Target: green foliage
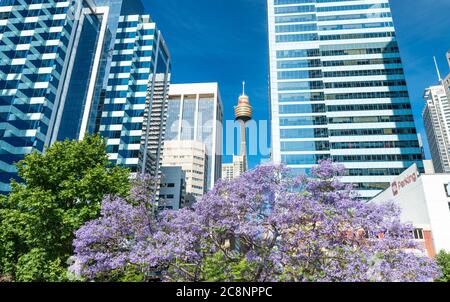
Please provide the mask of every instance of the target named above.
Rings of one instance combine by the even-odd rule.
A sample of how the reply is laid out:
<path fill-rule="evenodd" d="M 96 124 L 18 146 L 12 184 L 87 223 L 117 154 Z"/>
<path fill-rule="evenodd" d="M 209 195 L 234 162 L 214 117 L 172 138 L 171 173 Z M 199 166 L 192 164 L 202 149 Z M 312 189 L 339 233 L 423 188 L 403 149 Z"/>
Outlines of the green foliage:
<path fill-rule="evenodd" d="M 123 269 L 119 269 L 112 272 L 111 274 L 106 280 L 104 279 L 101 281 L 116 282 L 143 282 L 146 280 L 145 275 L 134 266 L 132 265 L 128 265 Z"/>
<path fill-rule="evenodd" d="M 72 255 L 72 243 L 75 231 L 87 221 L 98 218 L 102 198 L 107 194 L 114 194 L 124 196 L 129 193 L 129 170 L 111 166 L 107 158 L 105 141 L 98 136 L 90 136 L 79 142 L 72 141 L 58 142 L 46 150 L 45 154 L 33 153 L 17 164 L 19 176 L 23 179 L 23 183 L 12 182 L 12 191 L 8 197 L 0 199 L 0 276 L 9 276 L 18 281 L 61 281 L 66 280 L 67 259 Z"/>
<path fill-rule="evenodd" d="M 203 271 L 203 280 L 210 282 L 222 282 L 226 281 L 226 275 L 225 268 L 226 264 L 224 255 L 221 251 L 211 255 L 205 258 L 204 262 Z"/>
<path fill-rule="evenodd" d="M 442 282 L 450 282 L 450 253 L 446 253 L 445 251 L 442 251 L 437 255 L 436 260 L 442 272 L 442 276 L 438 279 L 435 281 Z"/>
<path fill-rule="evenodd" d="M 67 281 L 66 270 L 63 266 L 60 257 L 54 260 L 50 260 L 49 256 L 45 250 L 41 249 L 35 248 L 28 253 L 21 256 L 18 261 L 16 265 L 16 272 L 15 279 L 20 282 L 45 281 L 56 282 Z"/>

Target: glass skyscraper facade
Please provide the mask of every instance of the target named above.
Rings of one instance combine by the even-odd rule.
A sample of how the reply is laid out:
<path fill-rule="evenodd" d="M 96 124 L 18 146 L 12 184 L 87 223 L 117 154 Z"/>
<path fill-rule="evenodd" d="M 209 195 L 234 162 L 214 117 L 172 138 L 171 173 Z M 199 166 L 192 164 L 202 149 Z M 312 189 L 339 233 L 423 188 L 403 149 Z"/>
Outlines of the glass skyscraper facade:
<path fill-rule="evenodd" d="M 388 187 L 392 179 L 414 163 L 423 169 L 422 152 L 416 131 L 390 8 L 388 0 L 268 0 L 268 6 L 272 141 L 272 157 L 275 162 L 284 162 L 298 173 L 309 173 L 311 167 L 317 164 L 320 160 L 329 158 L 346 166 L 346 174 L 342 181 L 354 184 L 364 198 L 372 197 Z"/>
<path fill-rule="evenodd" d="M 108 13 L 108 9 L 93 6 L 91 1 L 80 0 L 74 1 L 50 0 L 9 0 L 0 2 L 0 193 L 9 192 L 10 179 L 17 179 L 15 164 L 34 150 L 41 152 L 59 138 L 77 138 L 83 132 L 87 131 L 90 111 L 83 112 L 85 106 L 89 107 L 99 93 L 98 84 L 102 75 L 101 68 L 102 47 L 106 37 L 106 23 L 104 18 Z M 83 43 L 90 49 L 77 47 Z"/>
<path fill-rule="evenodd" d="M 103 44 L 109 43 L 111 36 L 106 26 L 107 22 L 106 17 L 107 7 L 104 14 L 98 14 L 96 6 L 91 13 L 84 13 L 78 25 L 79 31 L 74 39 L 73 66 L 71 70 L 67 72 L 68 84 L 67 92 L 62 97 L 65 103 L 61 107 L 61 114 L 58 114 L 59 126 L 54 127 L 55 138 L 59 141 L 64 141 L 65 139 L 76 140 L 80 139 L 87 133 L 93 133 L 95 128 L 95 122 L 98 113 L 95 109 L 98 105 L 103 84 L 106 73 L 106 63 L 107 55 Z"/>
<path fill-rule="evenodd" d="M 0 5 L 0 193 L 5 195 L 10 189 L 10 179 L 18 179 L 15 164 L 33 151 L 44 152 L 46 147 L 58 140 L 73 139 L 82 139 L 86 134 L 99 132 L 107 138 L 109 154 L 112 162 L 128 167 L 134 171 L 149 171 L 150 164 L 148 151 L 148 128 L 144 124 L 144 111 L 151 112 L 157 73 L 164 76 L 157 84 L 167 92 L 170 57 L 161 34 L 145 12 L 141 0 L 1 0 Z"/>
<path fill-rule="evenodd" d="M 147 172 L 152 164 L 149 152 L 149 136 L 151 119 L 145 118 L 145 113 L 152 110 L 152 101 L 156 93 L 155 88 L 158 79 L 158 75 L 163 76 L 163 86 L 167 86 L 170 72 L 170 56 L 162 35 L 148 15 L 130 15 L 126 16 L 120 16 L 113 51 L 108 83 L 103 104 L 102 115 L 100 122 L 100 134 L 107 139 L 108 153 L 112 162 L 118 165 L 130 168 L 134 172 Z M 148 123 L 144 127 L 144 120 Z"/>

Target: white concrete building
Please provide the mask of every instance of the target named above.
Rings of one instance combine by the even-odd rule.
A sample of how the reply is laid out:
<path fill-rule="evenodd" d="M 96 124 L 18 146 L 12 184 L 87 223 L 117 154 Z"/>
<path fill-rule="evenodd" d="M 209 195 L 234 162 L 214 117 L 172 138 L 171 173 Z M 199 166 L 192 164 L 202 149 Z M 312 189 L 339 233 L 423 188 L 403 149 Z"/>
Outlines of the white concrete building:
<path fill-rule="evenodd" d="M 425 128 L 435 171 L 439 173 L 450 173 L 450 104 L 443 85 L 437 85 L 427 88 L 425 91 L 424 97 L 426 104 L 422 114 Z"/>
<path fill-rule="evenodd" d="M 416 228 L 414 235 L 416 239 L 422 241 L 430 257 L 433 257 L 442 250 L 450 253 L 450 174 L 419 174 L 417 167 L 415 164 L 392 182 L 389 188 L 370 201 L 376 203 L 392 201 L 399 205 L 402 209 L 401 220 L 405 223 L 412 223 Z"/>
<path fill-rule="evenodd" d="M 183 141 L 187 140 L 200 142 L 204 144 L 206 148 L 207 167 L 206 176 L 206 190 L 211 190 L 217 180 L 221 178 L 222 150 L 222 133 L 223 109 L 218 83 L 197 83 L 193 84 L 170 84 L 169 92 L 165 138 L 166 141 L 174 140 Z"/>
<path fill-rule="evenodd" d="M 207 191 L 206 184 L 207 166 L 206 145 L 200 142 L 184 140 L 180 141 L 174 140 L 176 141 L 166 141 L 164 144 L 162 163 L 162 167 L 181 167 L 185 174 L 186 188 L 186 193 L 191 194 L 196 198 L 200 197 Z"/>

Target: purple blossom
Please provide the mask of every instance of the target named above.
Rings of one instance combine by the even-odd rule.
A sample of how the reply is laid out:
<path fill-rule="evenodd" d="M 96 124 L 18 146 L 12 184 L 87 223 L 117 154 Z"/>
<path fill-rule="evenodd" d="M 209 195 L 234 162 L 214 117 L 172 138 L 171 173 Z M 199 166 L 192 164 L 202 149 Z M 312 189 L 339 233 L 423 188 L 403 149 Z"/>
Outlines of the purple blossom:
<path fill-rule="evenodd" d="M 107 279 L 113 271 L 122 270 L 131 265 L 141 272 L 150 273 L 161 272 L 165 281 L 323 281 L 327 282 L 346 281 L 356 282 L 371 281 L 431 281 L 440 275 L 434 260 L 428 258 L 412 238 L 412 226 L 400 223 L 400 209 L 392 203 L 377 205 L 360 201 L 351 187 L 340 182 L 343 167 L 334 165 L 331 161 L 323 161 L 317 168 L 313 169 L 311 177 L 291 177 L 289 170 L 282 166 L 261 166 L 244 174 L 241 178 L 230 182 L 222 181 L 190 209 L 163 212 L 156 215 L 150 215 L 154 202 L 151 190 L 133 189 L 133 202 L 114 197 L 106 197 L 103 204 L 101 217 L 85 225 L 77 231 L 74 243 L 76 270 L 85 278 L 95 280 Z M 221 273 L 217 276 L 210 273 L 210 262 L 216 256 L 221 258 Z M 245 261 L 247 270 L 233 272 L 235 264 Z"/>

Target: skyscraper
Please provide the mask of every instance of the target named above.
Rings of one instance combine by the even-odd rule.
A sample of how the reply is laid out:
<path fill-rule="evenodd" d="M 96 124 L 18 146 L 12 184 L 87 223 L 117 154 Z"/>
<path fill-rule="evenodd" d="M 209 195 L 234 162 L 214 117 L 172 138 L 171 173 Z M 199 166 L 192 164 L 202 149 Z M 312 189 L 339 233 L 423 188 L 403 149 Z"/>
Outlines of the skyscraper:
<path fill-rule="evenodd" d="M 8 193 L 10 178 L 17 178 L 16 163 L 34 150 L 41 152 L 57 140 L 72 139 L 79 140 L 89 133 L 99 132 L 108 138 L 108 151 L 113 162 L 130 168 L 134 171 L 150 171 L 150 167 L 156 167 L 148 151 L 150 126 L 144 128 L 144 113 L 152 111 L 153 99 L 161 91 L 167 91 L 170 57 L 161 34 L 144 10 L 141 0 L 115 0 L 33 1 L 9 0 L 0 2 L 0 193 Z M 151 123 L 151 118 L 145 121 Z M 155 89 L 159 85 L 162 89 Z"/>
<path fill-rule="evenodd" d="M 422 115 L 432 158 L 434 169 L 436 173 L 450 173 L 450 73 L 443 81 L 436 58 L 434 58 L 439 83 L 426 89 L 424 93 L 425 106 Z M 450 66 L 450 53 L 447 53 L 447 57 Z"/>
<path fill-rule="evenodd" d="M 112 56 L 112 60 L 100 124 L 100 134 L 108 139 L 108 153 L 112 162 L 118 165 L 130 168 L 134 172 L 148 172 L 152 165 L 151 158 L 148 149 L 151 118 L 144 118 L 145 113 L 151 112 L 156 91 L 156 82 L 162 78 L 164 89 L 167 89 L 170 66 L 170 56 L 162 35 L 148 15 L 129 15 L 120 17 Z"/>
<path fill-rule="evenodd" d="M 91 0 L 61 1 L 31 1 L 9 0 L 0 2 L 0 159 L 0 193 L 8 193 L 10 178 L 17 178 L 17 172 L 14 164 L 22 159 L 34 150 L 41 152 L 49 145 L 58 139 L 71 138 L 77 139 L 89 130 L 89 120 L 95 120 L 95 113 L 89 109 L 95 107 L 98 102 L 105 70 L 103 46 L 108 37 L 106 21 L 109 13 L 109 7 L 97 7 Z"/>
<path fill-rule="evenodd" d="M 450 104 L 442 84 L 427 88 L 424 95 L 425 103 L 425 107 L 423 111 L 423 119 L 431 154 L 435 172 L 440 173 L 450 173 Z"/>
<path fill-rule="evenodd" d="M 207 190 L 213 189 L 215 183 L 221 176 L 222 152 L 222 123 L 223 119 L 222 102 L 219 90 L 217 83 L 198 83 L 194 84 L 171 84 L 169 90 L 169 95 L 167 109 L 167 118 L 164 137 L 164 141 L 196 141 L 205 144 L 207 159 L 206 186 Z"/>
<path fill-rule="evenodd" d="M 143 135 L 141 143 L 145 144 L 146 137 L 148 136 L 148 149 L 149 158 L 148 162 L 150 163 L 148 172 L 152 175 L 158 175 L 160 171 L 159 170 L 162 154 L 162 146 L 164 142 L 164 137 L 167 115 L 167 103 L 169 84 L 168 74 L 157 74 L 154 85 L 149 87 L 153 89 L 153 96 L 149 91 L 146 108 L 144 115 L 144 120 Z M 147 133 L 147 126 L 149 127 L 149 131 Z"/>
<path fill-rule="evenodd" d="M 418 140 L 394 27 L 388 0 L 347 1 L 343 0 L 268 0 L 271 109 L 272 137 L 272 157 L 275 162 L 284 162 L 298 173 L 309 173 L 311 167 L 323 159 L 330 158 L 346 167 L 344 182 L 354 183 L 363 198 L 370 198 L 388 187 L 392 179 L 414 163 L 423 169 L 422 156 Z"/>

